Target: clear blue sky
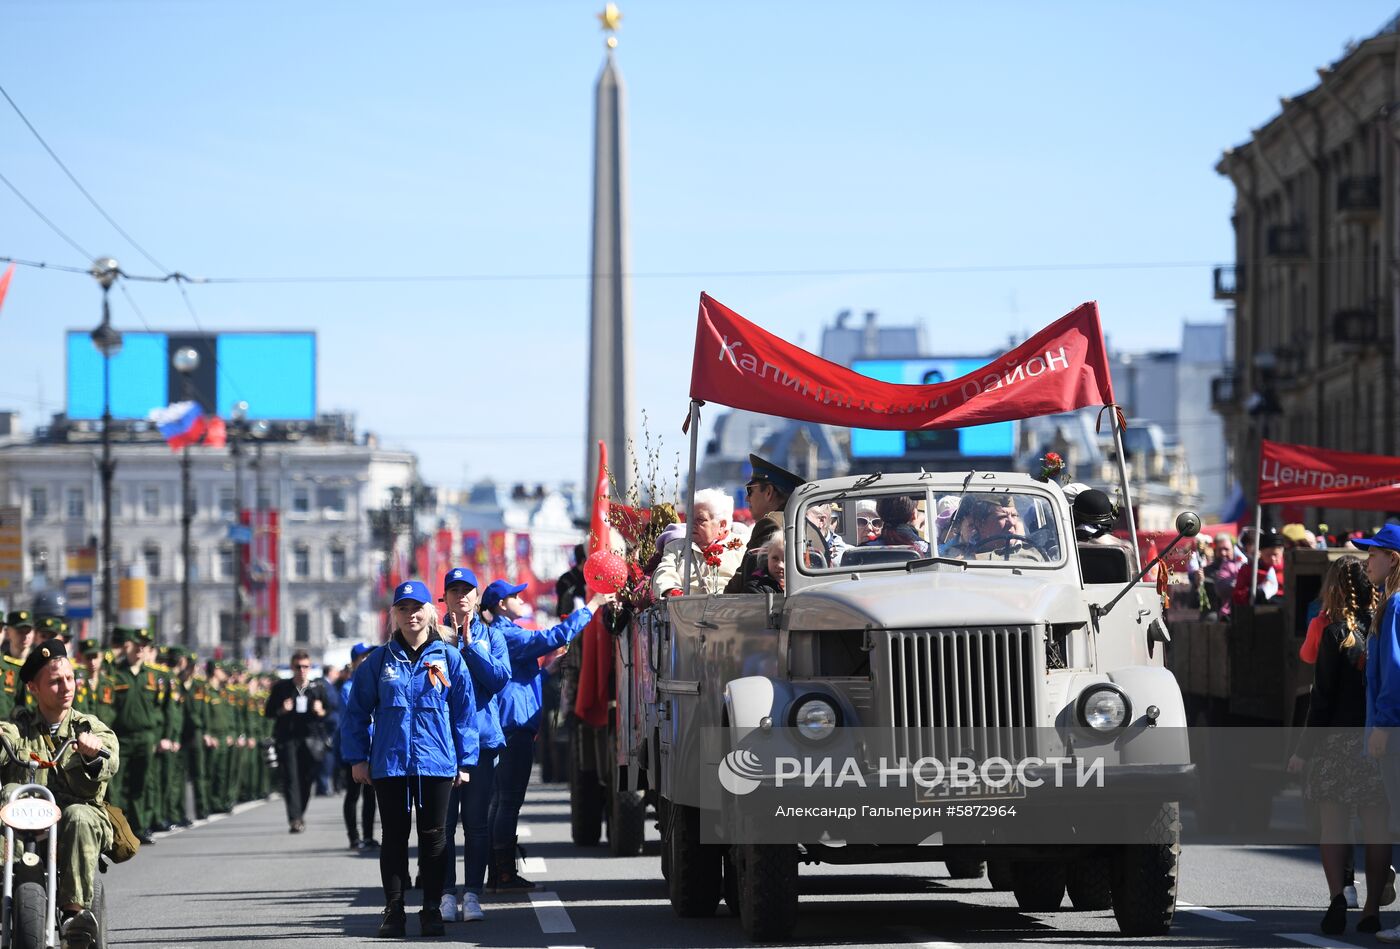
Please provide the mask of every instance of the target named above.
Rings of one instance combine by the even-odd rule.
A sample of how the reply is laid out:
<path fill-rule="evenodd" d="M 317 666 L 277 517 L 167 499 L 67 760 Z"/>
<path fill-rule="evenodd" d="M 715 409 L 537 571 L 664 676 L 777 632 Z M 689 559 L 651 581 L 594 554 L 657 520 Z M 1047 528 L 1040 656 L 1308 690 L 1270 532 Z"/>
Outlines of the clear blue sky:
<path fill-rule="evenodd" d="M 890 276 L 852 271 L 946 266 L 1230 261 L 1232 188 L 1212 170 L 1219 155 L 1277 112 L 1279 96 L 1307 89 L 1348 40 L 1369 36 L 1397 11 L 1393 3 L 776 3 L 626 0 L 618 60 L 627 85 L 632 269 L 640 275 L 633 284 L 637 399 L 670 451 L 679 451 L 696 302 L 702 289 L 772 330 L 812 345 L 838 309 L 875 310 L 892 323 L 923 319 L 938 351 L 984 351 L 1096 298 L 1115 346 L 1175 347 L 1182 321 L 1224 318 L 1210 294 L 1210 267 Z M 205 276 L 361 274 L 582 275 L 589 264 L 593 84 L 604 57 L 596 0 L 532 0 L 528 3 L 137 0 L 10 0 L 0 29 L 0 81 L 80 179 L 126 230 L 170 268 Z M 575 277 L 448 283 L 206 286 L 189 290 L 206 329 L 313 328 L 320 332 L 319 406 L 350 411 L 387 443 L 418 450 L 429 479 L 449 486 L 491 474 L 503 479 L 576 480 L 582 463 L 588 284 Z M 97 324 L 100 292 L 89 278 L 21 269 L 0 318 L 0 403 L 22 410 L 29 426 L 63 408 L 63 329 Z M 143 274 L 153 269 L 85 203 L 9 109 L 0 101 L 0 171 L 82 246 Z M 85 261 L 0 187 L 0 254 L 81 266 Z M 193 330 L 192 318 L 171 286 L 130 287 L 150 326 Z M 115 322 L 141 327 L 125 296 L 113 293 Z M 753 271 L 821 271 L 815 276 L 732 276 Z"/>

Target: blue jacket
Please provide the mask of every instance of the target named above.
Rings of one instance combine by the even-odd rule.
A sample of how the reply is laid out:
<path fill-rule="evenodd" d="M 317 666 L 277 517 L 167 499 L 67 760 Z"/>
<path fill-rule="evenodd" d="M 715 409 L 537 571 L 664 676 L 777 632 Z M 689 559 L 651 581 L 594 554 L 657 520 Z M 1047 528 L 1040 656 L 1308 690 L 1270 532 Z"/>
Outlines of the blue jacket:
<path fill-rule="evenodd" d="M 368 655 L 355 672 L 341 721 L 341 756 L 348 765 L 369 761 L 373 778 L 411 776 L 450 777 L 477 764 L 478 741 L 472 680 L 460 653 L 435 636 L 426 645 L 415 663 L 395 638 Z M 447 688 L 430 676 L 429 666 L 435 666 L 447 679 Z"/>
<path fill-rule="evenodd" d="M 468 634 L 461 637 L 459 644 L 463 658 L 472 678 L 475 696 L 476 714 L 475 722 L 479 737 L 480 747 L 491 749 L 504 748 L 505 740 L 499 717 L 499 693 L 511 677 L 510 657 L 505 640 L 500 630 L 484 625 L 479 618 L 473 617 Z"/>
<path fill-rule="evenodd" d="M 499 695 L 501 727 L 507 735 L 516 730 L 538 731 L 542 704 L 541 675 L 538 659 L 571 641 L 585 628 L 592 617 L 592 611 L 585 607 L 570 614 L 563 622 L 549 630 L 525 630 L 507 618 L 497 615 L 490 627 L 501 632 L 508 650 L 511 666 L 511 676 Z"/>
<path fill-rule="evenodd" d="M 1366 666 L 1367 722 L 1367 740 L 1372 727 L 1400 727 L 1400 592 L 1391 596 L 1384 605 L 1373 635 L 1368 637 Z M 1400 754 L 1400 737 L 1395 737 L 1387 742 L 1387 754 Z"/>

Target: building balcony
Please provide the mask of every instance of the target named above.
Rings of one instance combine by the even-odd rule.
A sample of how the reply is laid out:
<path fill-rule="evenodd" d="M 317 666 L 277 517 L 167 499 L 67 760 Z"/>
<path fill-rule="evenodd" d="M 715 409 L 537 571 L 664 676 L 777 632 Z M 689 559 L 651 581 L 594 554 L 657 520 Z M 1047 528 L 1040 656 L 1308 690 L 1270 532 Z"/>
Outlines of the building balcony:
<path fill-rule="evenodd" d="M 1245 287 L 1245 267 L 1238 266 L 1221 266 L 1213 269 L 1213 291 L 1214 299 L 1220 301 L 1233 301 L 1243 294 Z"/>
<path fill-rule="evenodd" d="M 1337 213 L 1342 219 L 1350 221 L 1368 221 L 1379 217 L 1381 208 L 1381 188 L 1379 175 L 1345 177 L 1338 182 L 1337 203 Z"/>
<path fill-rule="evenodd" d="M 1238 379 L 1235 369 L 1227 369 L 1222 375 L 1211 380 L 1211 399 L 1212 407 L 1217 413 L 1225 414 L 1234 410 L 1238 403 L 1239 387 L 1237 383 Z"/>
<path fill-rule="evenodd" d="M 1358 349 L 1377 345 L 1379 341 L 1379 314 L 1375 307 L 1361 307 L 1339 310 L 1333 314 L 1331 341 L 1333 345 L 1345 349 Z"/>
<path fill-rule="evenodd" d="M 1308 247 L 1307 234 L 1301 225 L 1290 224 L 1286 225 L 1273 225 L 1267 228 L 1265 236 L 1265 253 L 1269 257 L 1281 260 L 1301 261 L 1308 257 Z"/>

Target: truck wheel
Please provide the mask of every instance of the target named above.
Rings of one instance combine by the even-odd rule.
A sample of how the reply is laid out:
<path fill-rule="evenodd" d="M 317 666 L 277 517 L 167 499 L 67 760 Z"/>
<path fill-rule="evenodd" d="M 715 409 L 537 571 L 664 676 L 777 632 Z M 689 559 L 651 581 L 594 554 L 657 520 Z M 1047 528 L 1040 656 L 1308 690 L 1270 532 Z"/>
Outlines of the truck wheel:
<path fill-rule="evenodd" d="M 45 888 L 40 884 L 33 882 L 20 883 L 14 893 L 12 943 L 13 949 L 44 949 L 47 942 L 45 933 L 47 900 Z"/>
<path fill-rule="evenodd" d="M 731 848 L 725 852 L 723 863 L 724 885 L 724 901 L 729 911 L 731 916 L 738 916 L 740 912 L 740 883 L 738 867 Z"/>
<path fill-rule="evenodd" d="M 1012 887 L 1018 906 L 1021 910 L 1033 912 L 1051 912 L 1060 908 L 1066 889 L 1066 870 L 1064 864 L 1052 862 L 1030 862 L 1016 861 L 1011 864 L 1012 878 Z"/>
<path fill-rule="evenodd" d="M 571 839 L 576 846 L 586 847 L 598 845 L 600 839 L 603 819 L 603 789 L 597 778 L 596 772 L 581 770 L 580 765 L 580 750 L 576 727 L 570 731 L 569 763 Z"/>
<path fill-rule="evenodd" d="M 798 888 L 798 853 L 795 846 L 784 845 L 743 844 L 738 847 L 740 920 L 745 934 L 754 941 L 784 940 L 790 937 L 796 925 L 799 899 Z"/>
<path fill-rule="evenodd" d="M 988 860 L 987 865 L 987 872 L 988 880 L 992 890 L 997 891 L 1012 891 L 1014 884 L 1010 860 Z"/>
<path fill-rule="evenodd" d="M 1069 864 L 1066 871 L 1066 888 L 1072 904 L 1077 911 L 1097 911 L 1110 909 L 1113 904 L 1111 887 L 1112 863 L 1105 857 L 1080 859 Z"/>
<path fill-rule="evenodd" d="M 673 909 L 680 917 L 704 917 L 713 915 L 720 899 L 723 881 L 722 846 L 701 844 L 699 808 L 671 803 L 668 807 L 663 846 L 669 857 L 668 894 Z"/>
<path fill-rule="evenodd" d="M 610 806 L 608 818 L 608 839 L 610 853 L 615 856 L 634 856 L 642 852 L 645 833 L 645 800 L 640 793 L 614 789 L 610 794 Z"/>
<path fill-rule="evenodd" d="M 1145 843 L 1121 845 L 1113 861 L 1112 882 L 1113 911 L 1121 932 L 1127 936 L 1154 936 L 1166 934 L 1170 930 L 1176 903 L 1179 871 L 1181 826 L 1178 803 L 1172 802 L 1161 805 L 1151 816 L 1143 836 Z"/>
<path fill-rule="evenodd" d="M 970 858 L 949 858 L 944 861 L 950 879 L 961 880 L 978 880 L 983 877 L 986 866 L 985 860 Z"/>

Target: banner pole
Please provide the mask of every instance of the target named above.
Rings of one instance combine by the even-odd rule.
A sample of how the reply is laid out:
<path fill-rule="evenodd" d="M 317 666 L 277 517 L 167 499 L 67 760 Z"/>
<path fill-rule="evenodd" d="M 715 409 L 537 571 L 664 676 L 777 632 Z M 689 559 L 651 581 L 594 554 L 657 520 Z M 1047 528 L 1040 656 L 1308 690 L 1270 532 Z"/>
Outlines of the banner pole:
<path fill-rule="evenodd" d="M 1252 570 L 1251 577 L 1251 595 L 1250 599 L 1251 605 L 1256 601 L 1258 590 L 1258 569 L 1260 550 L 1260 545 L 1262 538 L 1262 503 L 1256 503 L 1254 517 L 1254 551 L 1251 566 Z"/>
<path fill-rule="evenodd" d="M 1127 471 L 1122 432 L 1119 421 L 1121 410 L 1114 404 L 1110 410 L 1111 422 L 1117 457 L 1121 488 L 1130 538 L 1130 543 L 1134 573 L 1141 570 L 1141 559 Z"/>
<path fill-rule="evenodd" d="M 694 510 L 698 439 L 700 420 L 700 401 L 691 400 L 688 422 L 689 428 L 689 456 L 686 513 L 686 537 L 689 538 L 694 520 Z M 684 545 L 683 592 L 689 594 L 693 555 L 693 543 L 689 542 Z"/>

